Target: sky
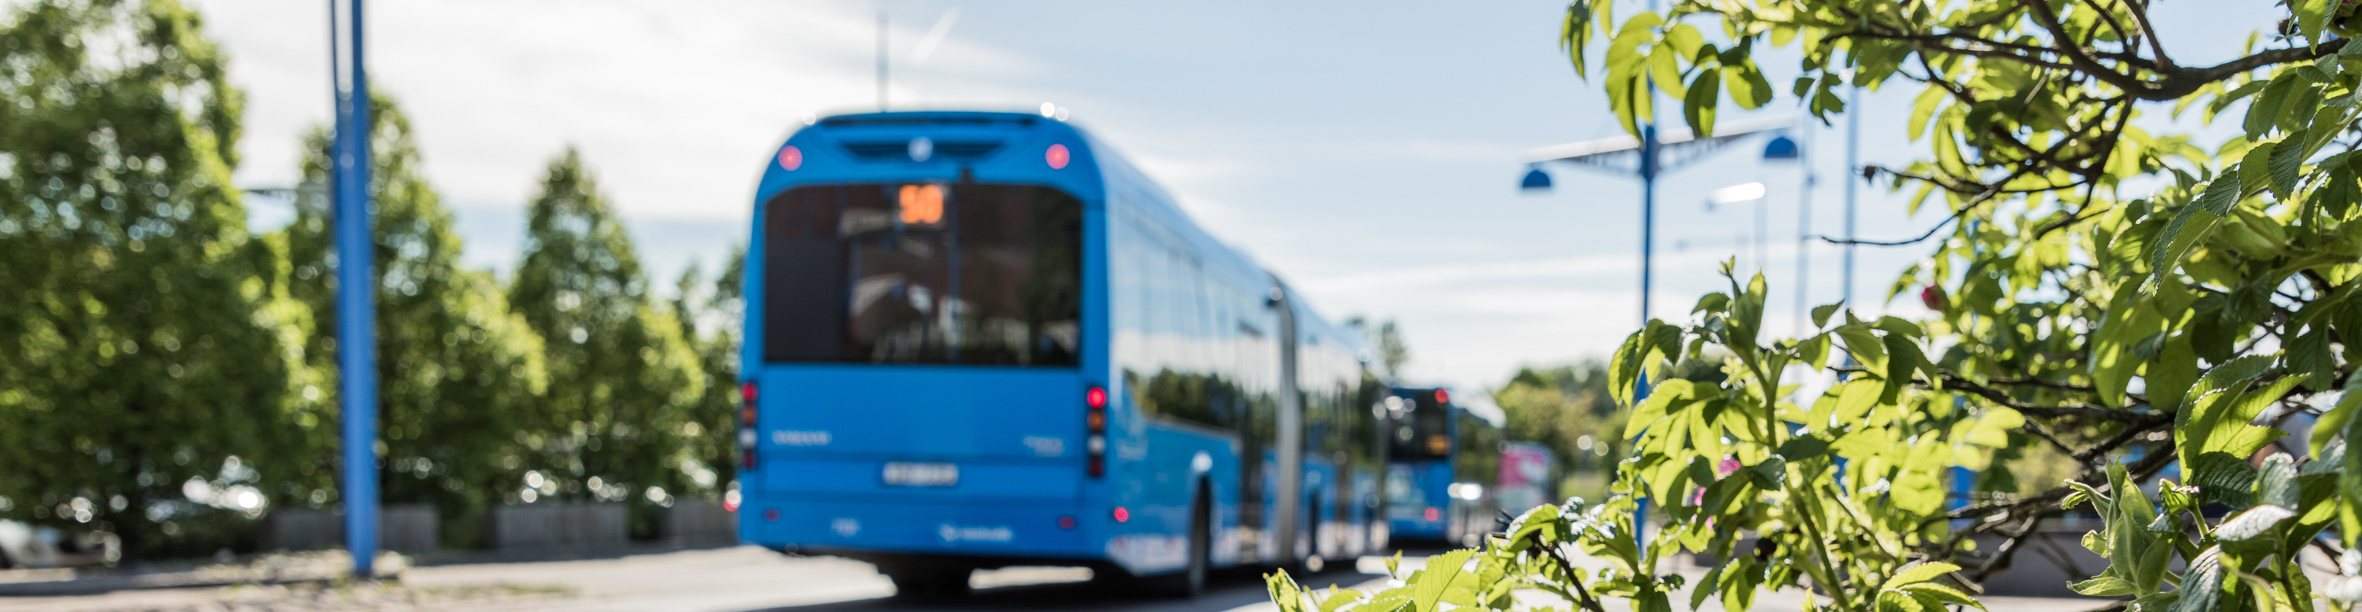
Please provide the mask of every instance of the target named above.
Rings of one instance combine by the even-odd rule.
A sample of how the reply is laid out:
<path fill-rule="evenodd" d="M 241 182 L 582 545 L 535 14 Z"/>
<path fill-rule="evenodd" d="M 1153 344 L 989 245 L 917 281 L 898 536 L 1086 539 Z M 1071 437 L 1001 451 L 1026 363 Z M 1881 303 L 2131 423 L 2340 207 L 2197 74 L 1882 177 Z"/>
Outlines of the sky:
<path fill-rule="evenodd" d="M 1557 43 L 1564 1 L 1432 2 L 1088 2 L 1080 0 L 797 2 L 778 0 L 404 0 L 370 3 L 367 16 L 371 86 L 396 98 L 411 116 L 429 179 L 457 215 L 469 266 L 506 271 L 521 257 L 524 208 L 549 161 L 569 146 L 579 148 L 629 227 L 657 286 L 667 287 L 692 262 L 709 270 L 746 235 L 755 183 L 773 150 L 808 117 L 878 108 L 878 18 L 887 18 L 887 104 L 894 109 L 1030 110 L 1054 103 L 1165 185 L 1200 224 L 1291 282 L 1325 315 L 1397 320 L 1413 352 L 1409 381 L 1495 387 L 1522 368 L 1606 358 L 1640 320 L 1640 183 L 1627 175 L 1553 165 L 1554 190 L 1538 194 L 1517 190 L 1528 149 L 1621 134 L 1599 86 L 1576 77 Z M 1846 122 L 1791 131 L 1806 144 L 1809 163 L 1761 161 L 1761 139 L 1744 141 L 1659 178 L 1651 314 L 1680 321 L 1699 295 L 1728 288 L 1715 271 L 1726 257 L 1768 276 L 1770 330 L 1784 334 L 1795 322 L 1803 177 L 1810 168 L 1809 213 L 1814 234 L 1843 232 Z M 326 3 L 319 0 L 193 0 L 247 95 L 240 187 L 286 186 L 296 180 L 299 136 L 330 118 Z M 2159 3 L 2159 34 L 2185 66 L 2227 60 L 2279 14 L 2270 0 Z M 1920 155 L 1901 131 L 1915 88 L 1862 92 L 1858 162 L 1899 167 Z M 1860 248 L 1850 290 L 1861 313 L 1925 314 L 1910 298 L 1884 303 L 1893 279 L 1928 248 Z M 1941 219 L 1941 212 L 1907 215 L 1900 194 L 1858 186 L 1857 235 L 1868 240 L 1916 236 Z M 1804 248 L 1809 304 L 1835 303 L 1845 293 L 1838 246 Z M 1786 93 L 1760 111 L 1724 108 L 1724 121 L 1801 116 Z M 1754 181 L 1766 186 L 1763 200 L 1707 206 L 1711 191 Z M 1775 85 L 1794 79 L 1795 56 L 1772 50 L 1759 59 Z M 2159 106 L 2141 124 L 2221 138 L 2223 127 L 2169 121 Z M 283 223 L 284 207 L 254 201 L 257 224 Z M 1756 257 L 1758 205 L 1765 257 Z"/>

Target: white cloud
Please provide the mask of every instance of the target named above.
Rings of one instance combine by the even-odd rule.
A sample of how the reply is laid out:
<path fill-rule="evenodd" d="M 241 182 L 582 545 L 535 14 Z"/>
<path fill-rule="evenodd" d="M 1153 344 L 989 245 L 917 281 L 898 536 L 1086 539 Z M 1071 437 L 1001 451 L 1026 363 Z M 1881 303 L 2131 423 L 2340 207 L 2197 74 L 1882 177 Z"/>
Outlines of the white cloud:
<path fill-rule="evenodd" d="M 622 212 L 641 217 L 729 218 L 743 215 L 768 153 L 807 113 L 867 109 L 876 101 L 872 60 L 876 16 L 861 5 L 738 1 L 708 2 L 691 11 L 631 1 L 508 1 L 413 0 L 369 5 L 369 62 L 373 86 L 396 97 L 413 117 L 432 181 L 454 202 L 522 204 L 530 196 L 547 161 L 569 144 L 581 147 Z M 210 30 L 232 55 L 232 80 L 250 92 L 241 184 L 282 184 L 293 181 L 297 137 L 329 117 L 326 15 L 320 2 L 309 0 L 199 0 Z M 931 72 L 957 73 L 964 79 L 993 79 L 1042 71 L 1033 61 L 951 36 L 939 42 Z M 890 38 L 916 44 L 926 23 L 897 24 Z M 898 82 L 892 95 L 923 104 L 916 90 Z M 916 74 L 919 83 L 953 83 Z"/>

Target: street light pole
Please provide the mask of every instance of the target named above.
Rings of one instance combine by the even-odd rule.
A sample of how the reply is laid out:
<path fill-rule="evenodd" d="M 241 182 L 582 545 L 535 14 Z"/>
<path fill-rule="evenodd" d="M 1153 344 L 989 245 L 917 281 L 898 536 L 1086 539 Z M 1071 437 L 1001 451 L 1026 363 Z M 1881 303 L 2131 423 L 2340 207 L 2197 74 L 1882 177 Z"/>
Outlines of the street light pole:
<path fill-rule="evenodd" d="M 373 577 L 373 563 L 378 546 L 378 488 L 374 445 L 377 414 L 377 384 L 374 288 L 374 247 L 369 190 L 370 178 L 369 92 L 366 78 L 363 0 L 348 0 L 346 15 L 348 30 L 343 84 L 335 81 L 338 48 L 335 0 L 330 0 L 332 85 L 336 95 L 336 123 L 333 152 L 335 246 L 337 255 L 337 340 L 342 426 L 343 484 L 341 496 L 345 511 L 346 547 L 352 556 L 354 576 L 365 579 Z"/>
<path fill-rule="evenodd" d="M 1846 176 L 1844 198 L 1845 215 L 1844 226 L 1846 242 L 1843 255 L 1843 271 L 1841 300 L 1849 310 L 1855 308 L 1851 299 L 1853 292 L 1856 247 L 1856 200 L 1858 161 L 1859 121 L 1862 110 L 1859 106 L 1861 89 L 1857 84 L 1852 90 L 1846 114 L 1849 121 L 1846 152 Z"/>

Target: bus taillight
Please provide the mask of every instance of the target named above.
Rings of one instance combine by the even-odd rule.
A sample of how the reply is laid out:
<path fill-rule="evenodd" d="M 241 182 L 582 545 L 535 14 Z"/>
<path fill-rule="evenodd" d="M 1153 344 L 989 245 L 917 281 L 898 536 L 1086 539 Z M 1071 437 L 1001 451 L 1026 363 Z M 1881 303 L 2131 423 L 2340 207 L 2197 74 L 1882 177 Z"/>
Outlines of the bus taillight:
<path fill-rule="evenodd" d="M 757 405 L 756 400 L 758 396 L 757 385 L 751 381 L 741 383 L 741 390 L 740 424 L 744 427 L 752 428 L 756 423 L 757 414 L 756 409 Z"/>
<path fill-rule="evenodd" d="M 1103 477 L 1105 472 L 1106 427 L 1107 423 L 1106 410 L 1108 395 L 1103 387 L 1092 385 L 1085 392 L 1086 414 L 1085 420 L 1087 435 L 1086 442 L 1088 475 L 1093 478 Z"/>
<path fill-rule="evenodd" d="M 1435 400 L 1440 404 L 1449 404 L 1449 395 L 1447 391 L 1443 389 L 1437 389 L 1435 392 Z"/>
<path fill-rule="evenodd" d="M 741 451 L 741 470 L 754 470 L 758 465 L 757 447 L 759 437 L 757 424 L 758 418 L 758 389 L 756 383 L 752 381 L 743 382 L 740 389 L 741 401 L 739 416 L 741 427 L 738 436 L 738 440 Z"/>

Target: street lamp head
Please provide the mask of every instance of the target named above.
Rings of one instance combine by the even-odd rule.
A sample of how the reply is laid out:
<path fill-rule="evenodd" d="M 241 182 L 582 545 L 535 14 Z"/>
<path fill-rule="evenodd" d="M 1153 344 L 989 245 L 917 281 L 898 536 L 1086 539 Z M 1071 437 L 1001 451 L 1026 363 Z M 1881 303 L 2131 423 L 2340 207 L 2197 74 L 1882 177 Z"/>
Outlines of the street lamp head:
<path fill-rule="evenodd" d="M 1522 178 L 1520 187 L 1521 191 L 1529 193 L 1537 193 L 1550 191 L 1553 187 L 1552 180 L 1549 175 L 1537 165 L 1529 166 L 1529 170 Z"/>
<path fill-rule="evenodd" d="M 1763 154 L 1763 160 L 1796 160 L 1800 158 L 1801 152 L 1799 145 L 1795 140 L 1785 135 L 1775 137 L 1766 144 Z"/>

